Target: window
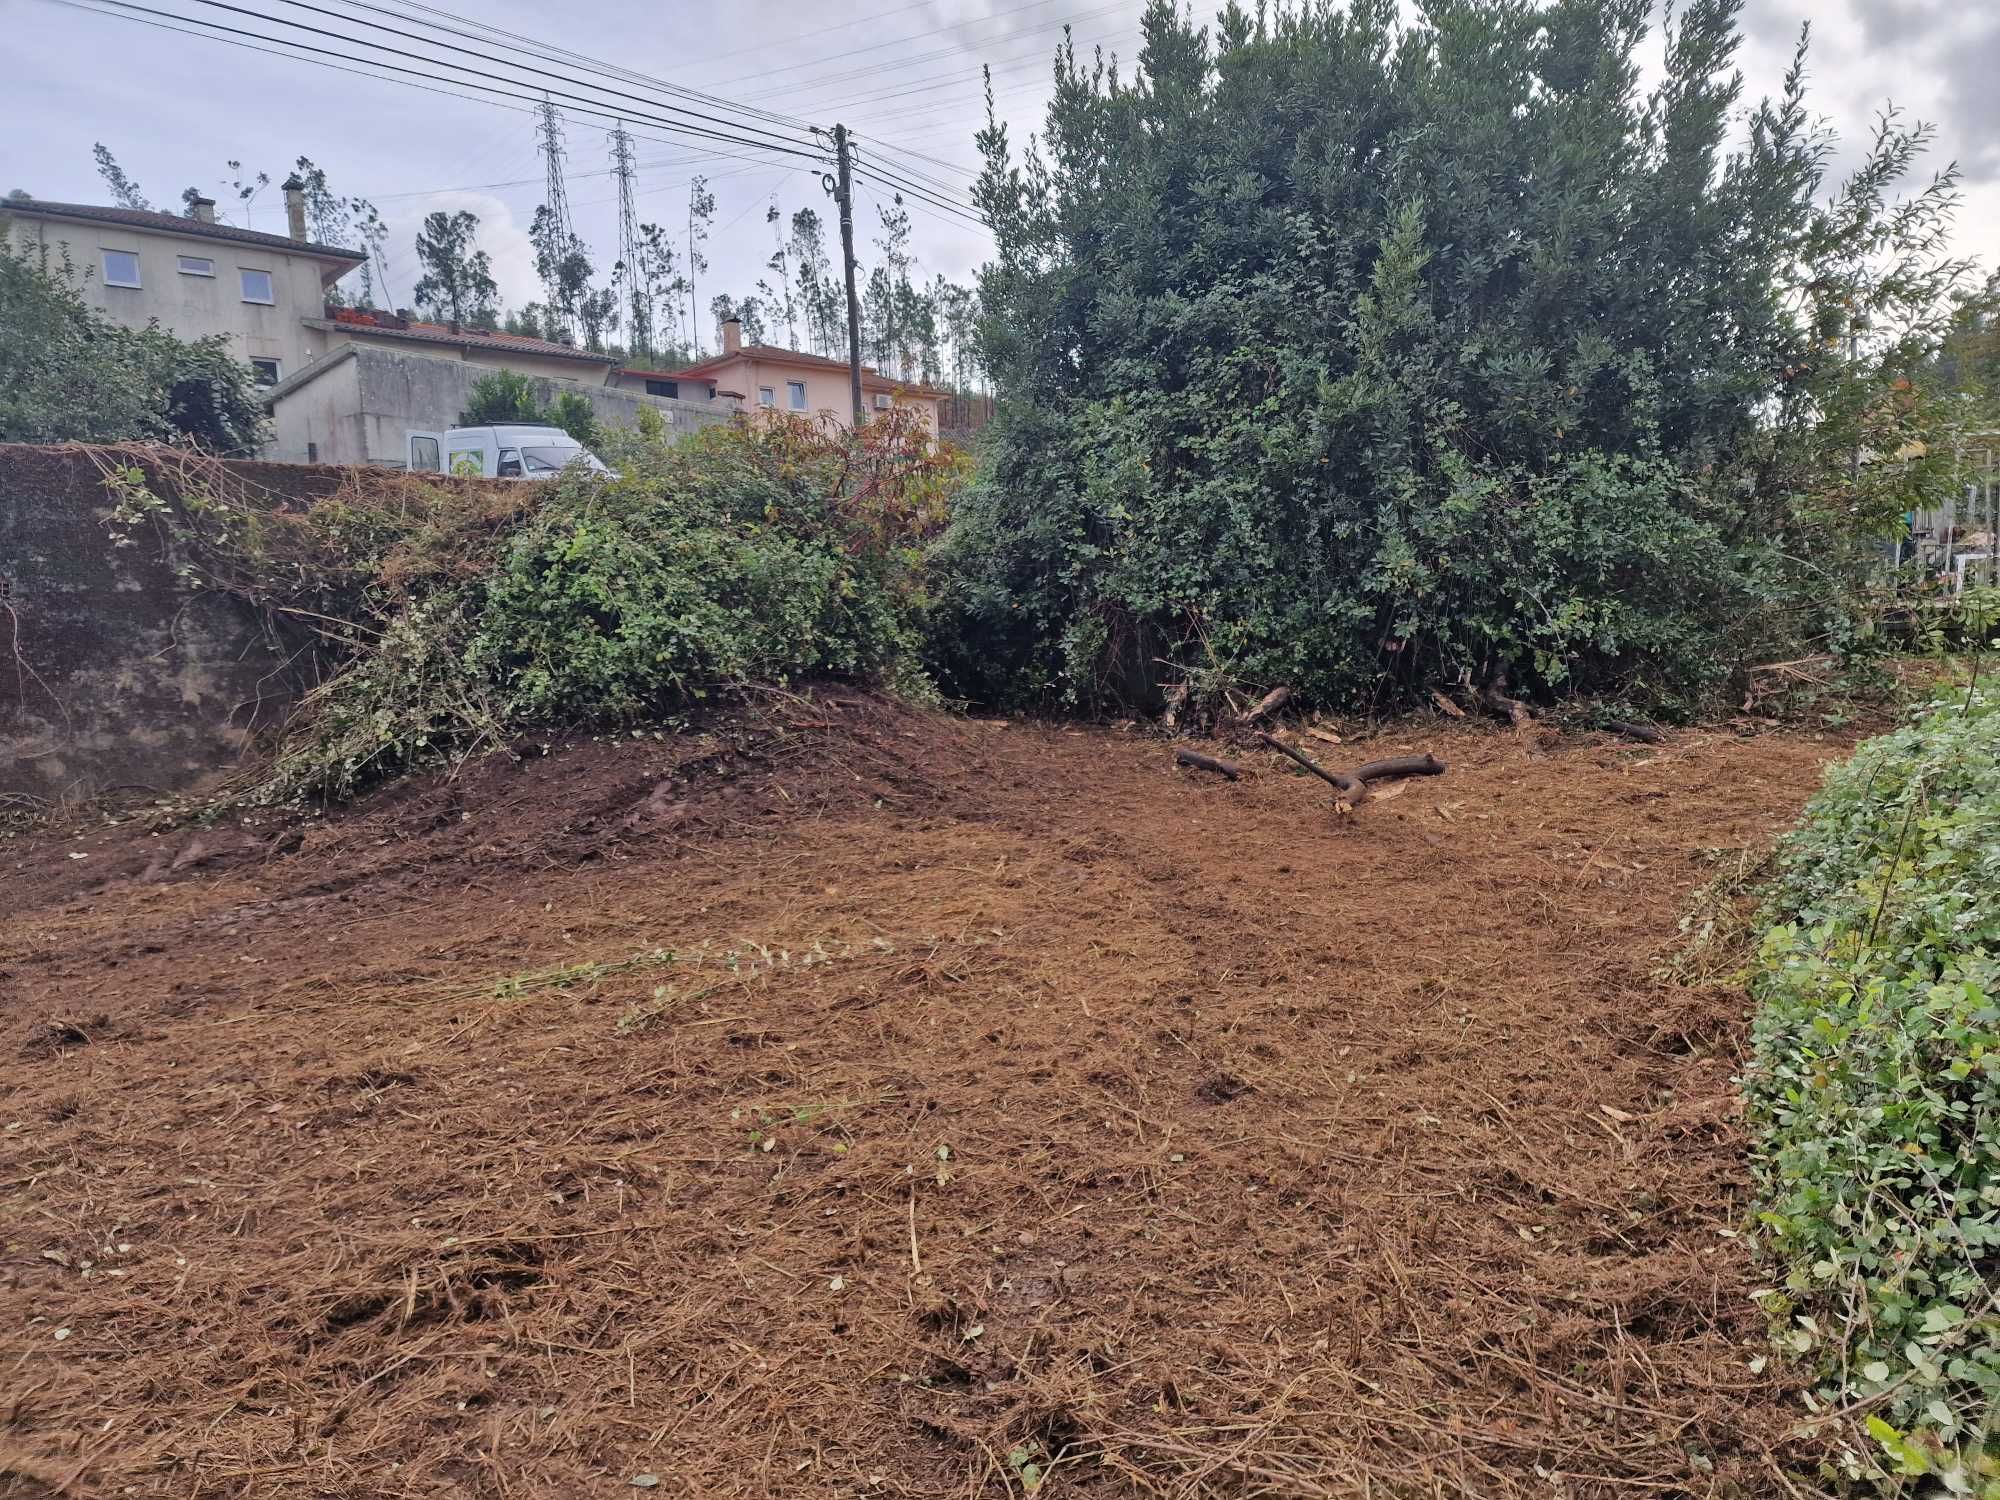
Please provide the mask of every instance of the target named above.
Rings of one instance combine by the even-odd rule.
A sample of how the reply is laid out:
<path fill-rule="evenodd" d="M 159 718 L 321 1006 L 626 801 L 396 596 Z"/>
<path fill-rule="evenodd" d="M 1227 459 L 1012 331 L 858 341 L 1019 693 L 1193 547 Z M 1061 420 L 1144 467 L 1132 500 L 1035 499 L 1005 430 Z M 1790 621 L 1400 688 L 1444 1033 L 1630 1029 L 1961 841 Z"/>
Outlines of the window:
<path fill-rule="evenodd" d="M 242 300 L 246 302 L 273 305 L 275 301 L 272 277 L 270 271 L 248 268 L 239 268 Z"/>
<path fill-rule="evenodd" d="M 177 268 L 180 274 L 213 278 L 215 273 L 213 259 L 184 255 L 177 257 Z"/>
<path fill-rule="evenodd" d="M 278 359 L 253 357 L 247 362 L 251 365 L 256 385 L 270 387 L 278 384 L 282 378 L 281 363 Z"/>
<path fill-rule="evenodd" d="M 413 471 L 438 472 L 440 467 L 438 438 L 429 436 L 412 437 L 410 444 L 410 464 Z"/>
<path fill-rule="evenodd" d="M 648 379 L 645 383 L 646 394 L 678 400 L 678 382 L 669 380 L 660 380 Z"/>
<path fill-rule="evenodd" d="M 513 448 L 502 448 L 499 453 L 497 467 L 498 478 L 516 478 L 522 476 L 523 470 L 521 450 Z"/>
<path fill-rule="evenodd" d="M 807 410 L 806 384 L 802 381 L 791 381 L 787 383 L 789 409 L 802 412 Z"/>
<path fill-rule="evenodd" d="M 772 387 L 759 387 L 758 394 L 758 400 L 760 407 L 771 408 L 775 407 L 775 393 Z"/>
<path fill-rule="evenodd" d="M 892 405 L 892 397 L 887 393 L 875 393 L 873 405 L 878 409 L 887 411 Z"/>
<path fill-rule="evenodd" d="M 102 251 L 104 284 L 108 286 L 139 288 L 141 284 L 139 257 L 136 253 L 109 249 Z"/>

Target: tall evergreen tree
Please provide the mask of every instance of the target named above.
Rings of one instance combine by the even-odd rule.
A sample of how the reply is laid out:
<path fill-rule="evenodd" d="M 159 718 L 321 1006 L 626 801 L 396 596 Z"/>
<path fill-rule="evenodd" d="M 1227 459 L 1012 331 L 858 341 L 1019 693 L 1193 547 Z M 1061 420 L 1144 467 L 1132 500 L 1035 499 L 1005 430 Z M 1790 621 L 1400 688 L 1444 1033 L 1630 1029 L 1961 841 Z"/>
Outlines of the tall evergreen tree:
<path fill-rule="evenodd" d="M 1535 692 L 1583 686 L 1655 697 L 1698 692 L 1775 631 L 1799 628 L 1868 525 L 1889 524 L 1944 477 L 1926 464 L 1873 464 L 1856 485 L 1855 451 L 1894 452 L 1924 408 L 1888 397 L 1928 357 L 1960 269 L 1944 251 L 1954 175 L 1894 199 L 1926 136 L 1890 118 L 1852 179 L 1829 193 L 1821 176 L 1830 146 L 1805 113 L 1802 52 L 1781 98 L 1745 110 L 1735 69 L 1737 0 L 1688 0 L 1670 12 L 1658 85 L 1640 85 L 1649 0 L 1432 0 L 1408 23 L 1393 0 L 1223 11 L 1211 30 L 1152 0 L 1134 75 L 1061 47 L 1045 131 L 1023 156 L 990 117 L 976 198 L 998 241 L 982 280 L 981 359 L 1005 399 L 992 482 L 961 505 L 949 545 L 969 641 L 960 691 L 1128 695 L 1160 678 L 1154 663 L 1217 664 L 1324 699 L 1356 699 L 1504 673 Z"/>
<path fill-rule="evenodd" d="M 416 242 L 417 255 L 424 272 L 414 291 L 415 302 L 432 318 L 456 326 L 491 326 L 495 320 L 498 289 L 491 272 L 490 256 L 475 245 L 479 219 L 467 210 L 450 213 L 439 211 L 427 215 Z"/>

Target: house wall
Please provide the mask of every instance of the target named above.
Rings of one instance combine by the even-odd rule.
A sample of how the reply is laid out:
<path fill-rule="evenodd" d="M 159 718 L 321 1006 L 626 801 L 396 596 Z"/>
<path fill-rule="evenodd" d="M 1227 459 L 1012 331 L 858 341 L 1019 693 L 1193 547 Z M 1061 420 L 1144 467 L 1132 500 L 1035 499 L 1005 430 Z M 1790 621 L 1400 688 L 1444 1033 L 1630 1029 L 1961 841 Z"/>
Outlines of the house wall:
<path fill-rule="evenodd" d="M 851 425 L 851 390 L 847 372 L 812 366 L 795 366 L 774 361 L 739 358 L 723 364 L 712 378 L 720 390 L 741 392 L 745 410 L 758 409 L 759 387 L 771 387 L 778 411 L 789 411 L 787 382 L 801 380 L 806 383 L 807 415 L 826 415 L 844 429 Z M 894 404 L 921 412 L 933 437 L 937 431 L 937 403 L 933 400 L 916 400 L 897 395 Z M 873 410 L 876 390 L 883 388 L 878 381 L 872 389 L 868 377 L 864 377 L 863 404 Z"/>
<path fill-rule="evenodd" d="M 301 325 L 302 318 L 321 316 L 325 301 L 324 261 L 304 255 L 195 235 L 176 235 L 118 224 L 24 217 L 11 215 L 14 239 L 34 250 L 46 250 L 52 267 L 59 265 L 64 247 L 82 279 L 78 290 L 85 302 L 122 326 L 141 329 L 153 321 L 186 341 L 224 334 L 239 358 L 279 359 L 281 378 L 295 373 L 327 348 L 325 335 Z M 106 285 L 102 252 L 107 249 L 131 252 L 140 258 L 140 288 Z M 273 305 L 243 302 L 238 268 L 265 270 L 272 276 Z M 181 254 L 213 261 L 214 277 L 182 274 L 176 266 Z"/>
<path fill-rule="evenodd" d="M 474 382 L 495 368 L 509 368 L 532 376 L 536 401 L 546 406 L 561 392 L 574 391 L 589 399 L 599 422 L 608 428 L 635 428 L 642 405 L 659 411 L 675 439 L 731 418 L 729 404 L 673 400 L 537 374 L 526 361 L 498 364 L 413 353 L 354 340 L 351 354 L 341 350 L 327 356 L 340 362 L 293 391 L 281 393 L 273 407 L 275 434 L 266 456 L 288 462 L 403 464 L 407 457 L 407 434 L 413 430 L 438 430 L 454 426 L 471 399 Z"/>

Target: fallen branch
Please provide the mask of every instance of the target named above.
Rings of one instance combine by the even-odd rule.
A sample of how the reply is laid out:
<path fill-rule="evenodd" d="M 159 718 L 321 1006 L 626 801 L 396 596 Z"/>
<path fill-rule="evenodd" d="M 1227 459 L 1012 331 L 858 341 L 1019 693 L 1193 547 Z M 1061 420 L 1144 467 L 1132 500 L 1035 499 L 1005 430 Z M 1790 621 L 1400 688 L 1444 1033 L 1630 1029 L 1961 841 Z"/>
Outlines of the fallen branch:
<path fill-rule="evenodd" d="M 1434 689 L 1430 695 L 1439 709 L 1449 717 L 1456 718 L 1464 718 L 1465 714 L 1463 709 L 1449 698 L 1441 691 Z"/>
<path fill-rule="evenodd" d="M 1255 705 L 1240 716 L 1240 723 L 1247 726 L 1255 723 L 1282 708 L 1291 699 L 1292 691 L 1288 685 L 1281 685 L 1268 693 Z"/>
<path fill-rule="evenodd" d="M 1233 782 L 1239 779 L 1242 773 L 1242 768 L 1234 763 L 1184 748 L 1176 748 L 1175 759 L 1177 764 L 1218 774 Z"/>
<path fill-rule="evenodd" d="M 1393 757 L 1366 763 L 1353 772 L 1355 779 L 1365 784 L 1373 781 L 1415 776 L 1433 776 L 1443 774 L 1448 767 L 1428 752 L 1422 755 Z"/>
<path fill-rule="evenodd" d="M 1665 734 L 1657 728 L 1647 725 L 1617 720 L 1608 720 L 1604 726 L 1608 731 L 1625 737 L 1655 745 L 1665 744 L 1666 740 Z"/>
<path fill-rule="evenodd" d="M 1258 731 L 1257 736 L 1259 741 L 1287 756 L 1308 771 L 1334 787 L 1351 806 L 1357 806 L 1368 797 L 1365 783 L 1337 772 L 1330 772 L 1302 753 L 1266 732 Z"/>

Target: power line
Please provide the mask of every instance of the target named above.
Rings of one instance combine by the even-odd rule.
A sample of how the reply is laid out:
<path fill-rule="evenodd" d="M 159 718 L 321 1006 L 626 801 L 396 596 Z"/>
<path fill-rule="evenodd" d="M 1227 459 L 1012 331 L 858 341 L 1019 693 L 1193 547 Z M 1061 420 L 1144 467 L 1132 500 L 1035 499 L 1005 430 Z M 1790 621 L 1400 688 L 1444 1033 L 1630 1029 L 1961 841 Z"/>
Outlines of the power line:
<path fill-rule="evenodd" d="M 1028 0 L 1028 3 L 982 17 L 972 18 L 933 29 L 813 59 L 809 62 L 764 69 L 722 80 L 718 87 L 772 76 L 821 63 L 870 52 L 996 20 L 1028 10 L 1042 8 L 1056 0 Z"/>
<path fill-rule="evenodd" d="M 647 99 L 623 91 L 584 82 L 573 77 L 516 61 L 512 65 L 516 70 L 537 74 L 605 94 L 643 104 L 651 108 L 705 122 L 704 126 L 693 126 L 658 120 L 650 121 L 657 127 L 765 149 L 798 151 L 796 143 L 788 143 L 766 132 L 760 132 L 767 138 L 763 141 L 725 134 L 706 127 L 731 123 L 712 116 Z M 193 0 L 198 3 L 218 10 L 368 48 L 391 55 L 466 72 L 465 65 L 450 60 L 389 46 L 345 33 L 229 3 L 225 0 Z M 489 60 L 484 54 L 427 36 L 420 36 L 357 17 L 349 18 L 305 0 L 279 0 L 298 9 L 339 19 L 350 19 L 353 23 L 386 33 L 412 43 L 423 43 L 478 58 L 483 67 Z M 543 89 L 544 93 L 585 105 L 600 102 L 560 90 Z M 126 8 L 145 10 L 146 6 L 126 6 L 126 0 L 107 0 Z M 212 22 L 196 21 L 196 24 L 213 26 L 223 30 L 235 30 Z M 289 43 L 307 50 L 321 51 L 325 49 L 309 48 L 306 43 Z M 372 66 L 392 69 L 392 64 L 376 62 Z M 175 16 L 175 19 L 195 20 L 191 17 Z M 465 85 L 485 88 L 491 85 Z M 728 102 L 717 100 L 718 104 L 726 106 Z M 151 14 L 174 14 L 152 11 Z M 275 40 L 266 36 L 262 40 Z"/>
<path fill-rule="evenodd" d="M 406 0 L 409 9 L 476 28 L 474 33 L 413 16 L 406 10 L 397 10 L 359 0 L 343 0 L 351 8 L 368 10 L 421 26 L 428 26 L 477 41 L 492 38 L 535 49 L 535 54 L 546 61 L 565 59 L 603 77 L 617 77 L 710 106 L 757 115 L 774 123 L 802 130 L 810 128 L 807 122 L 667 82 L 656 77 L 521 34 L 455 14 L 417 0 Z"/>
<path fill-rule="evenodd" d="M 946 58 L 965 57 L 976 72 L 981 63 L 1000 65 L 1026 61 L 1032 66 L 1050 45 L 1044 41 L 1030 41 L 1026 51 L 1006 50 L 1005 55 L 989 57 L 981 44 L 957 45 L 841 73 L 796 80 L 757 98 L 795 97 L 798 90 L 819 94 L 837 84 L 886 75 Z M 1015 37 L 995 39 L 994 45 L 1010 49 L 1037 33 L 1069 29 L 1074 25 L 1126 10 L 1125 0 L 1114 2 L 1024 31 Z M 964 77 L 962 71 L 899 82 L 875 97 L 889 98 L 919 90 L 921 85 Z M 844 109 L 868 99 L 843 97 L 838 100 L 802 106 L 817 109 Z"/>

